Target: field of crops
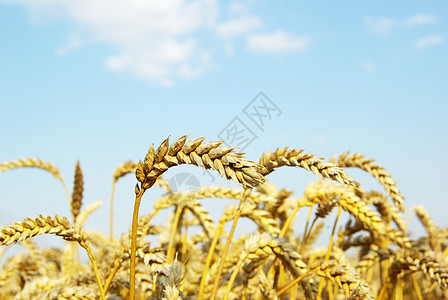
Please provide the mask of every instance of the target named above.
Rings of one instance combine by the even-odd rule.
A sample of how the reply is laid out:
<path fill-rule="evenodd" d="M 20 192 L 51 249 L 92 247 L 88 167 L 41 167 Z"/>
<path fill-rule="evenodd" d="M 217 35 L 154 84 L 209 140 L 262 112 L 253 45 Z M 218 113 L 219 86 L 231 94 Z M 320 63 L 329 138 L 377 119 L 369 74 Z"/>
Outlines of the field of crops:
<path fill-rule="evenodd" d="M 224 146 L 223 141 L 205 142 L 203 137 L 189 140 L 184 136 L 170 143 L 168 138 L 157 148 L 152 145 L 140 162 L 128 161 L 118 166 L 113 174 L 110 220 L 110 234 L 89 230 L 84 225 L 90 214 L 100 206 L 99 202 L 83 205 L 83 172 L 78 162 L 75 169 L 74 186 L 71 196 L 57 167 L 49 162 L 34 158 L 24 158 L 0 163 L 0 173 L 19 168 L 38 168 L 50 173 L 62 183 L 70 203 L 72 215 L 68 217 L 39 215 L 28 216 L 0 229 L 0 258 L 7 246 L 16 243 L 23 244 L 25 252 L 6 258 L 0 270 L 0 299 L 331 299 L 448 299 L 447 239 L 448 230 L 437 226 L 422 206 L 405 213 L 404 198 L 391 174 L 373 160 L 358 153 L 344 153 L 327 160 L 298 149 L 281 148 L 265 153 L 258 159 L 247 158 L 235 148 Z M 205 186 L 195 189 L 174 192 L 168 181 L 162 175 L 168 169 L 184 164 L 210 169 L 241 187 Z M 134 212 L 129 232 L 116 239 L 113 233 L 113 206 L 115 186 L 121 178 L 132 173 L 136 179 Z M 283 167 L 296 167 L 301 172 L 312 172 L 317 176 L 300 195 L 285 189 L 279 189 L 269 183 L 269 174 Z M 218 222 L 214 222 L 202 202 L 203 198 L 221 198 L 238 200 L 223 211 Z M 358 168 L 372 175 L 383 187 L 381 191 L 365 190 L 362 184 L 345 172 L 349 168 Z M 40 248 L 31 238 L 43 234 L 55 235 L 67 241 L 62 249 Z M 407 214 L 416 214 L 427 234 L 419 239 L 408 236 Z M 240 218 L 248 218 L 258 229 L 250 234 L 235 235 L 235 229 Z M 329 239 L 325 248 L 314 245 L 326 225 L 330 226 Z M 173 208 L 173 212 L 164 224 L 156 224 L 153 219 L 160 211 Z M 165 193 L 159 199 L 149 199 L 142 196 L 151 188 L 162 188 Z M 300 233 L 293 229 L 300 210 L 300 218 L 306 218 L 306 225 Z M 152 201 L 153 211 L 139 211 L 140 201 Z M 82 263 L 80 251 L 86 251 L 89 263 Z M 149 242 L 148 236 L 156 237 L 157 242 Z M 231 224 L 231 230 L 224 230 L 227 223 Z"/>

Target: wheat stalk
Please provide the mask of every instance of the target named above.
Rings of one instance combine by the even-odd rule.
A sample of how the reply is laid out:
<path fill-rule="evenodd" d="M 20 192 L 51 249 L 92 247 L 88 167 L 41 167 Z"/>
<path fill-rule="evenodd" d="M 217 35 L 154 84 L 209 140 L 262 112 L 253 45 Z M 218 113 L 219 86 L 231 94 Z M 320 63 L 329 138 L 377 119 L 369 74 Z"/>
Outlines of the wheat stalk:
<path fill-rule="evenodd" d="M 414 211 L 426 230 L 426 236 L 411 239 L 398 204 L 387 199 L 400 194 L 391 175 L 382 168 L 360 154 L 352 155 L 344 154 L 333 164 L 299 150 L 284 148 L 263 155 L 259 163 L 248 160 L 232 148 L 221 146 L 222 142 L 204 142 L 203 138 L 188 141 L 185 136 L 171 144 L 166 140 L 156 149 L 152 145 L 142 163 L 129 161 L 119 165 L 113 173 L 111 204 L 111 238 L 98 231 L 85 231 L 82 227 L 91 213 L 100 206 L 101 200 L 82 207 L 83 183 L 82 172 L 78 162 L 76 167 L 71 210 L 73 227 L 65 217 L 40 215 L 36 218 L 28 218 L 0 228 L 0 246 L 19 243 L 26 248 L 24 253 L 6 256 L 0 270 L 0 299 L 139 299 L 372 299 L 372 295 L 381 300 L 388 298 L 399 299 L 443 299 L 448 297 L 448 229 L 439 227 L 422 206 L 413 207 L 409 215 Z M 233 180 L 244 188 L 213 186 L 175 192 L 161 175 L 170 168 L 182 164 L 190 164 L 218 171 L 223 177 Z M 112 238 L 112 202 L 116 182 L 129 173 L 135 173 L 137 180 L 133 219 L 130 230 L 118 239 Z M 323 180 L 310 184 L 305 190 L 303 198 L 295 199 L 293 191 L 264 182 L 264 177 L 280 166 L 298 166 L 311 171 L 320 176 L 340 183 Z M 360 185 L 343 172 L 342 168 L 349 166 L 364 168 L 378 178 L 390 195 L 360 189 Z M 61 181 L 62 176 L 54 165 L 38 159 L 28 158 L 0 164 L 0 172 L 23 167 L 33 167 L 45 170 Z M 153 210 L 148 214 L 138 217 L 138 210 L 142 195 L 155 184 L 167 192 L 153 201 Z M 239 205 L 228 205 L 216 224 L 203 203 L 197 199 L 211 198 L 207 204 L 214 205 L 219 198 L 240 200 Z M 53 234 L 71 242 L 62 249 L 42 248 L 29 238 L 44 234 Z M 249 218 L 257 226 L 253 234 L 233 237 L 237 223 L 240 217 Z M 297 232 L 295 221 L 299 208 L 308 206 L 305 231 Z M 77 253 L 76 242 L 87 251 L 90 263 L 85 265 L 73 260 Z M 316 247 L 314 243 L 324 229 L 331 232 L 328 247 Z M 171 209 L 164 224 L 153 223 L 154 217 L 167 208 Z M 339 210 L 331 230 L 324 222 L 335 206 Z M 228 222 L 233 220 L 229 234 L 224 230 Z M 340 227 L 342 216 L 348 217 Z M 338 226 L 338 237 L 333 243 Z M 6 248 L 0 247 L 0 256 Z M 343 209 L 350 214 L 341 215 Z M 352 270 L 352 265 L 362 277 Z"/>
<path fill-rule="evenodd" d="M 113 173 L 112 191 L 110 201 L 110 236 L 111 242 L 113 239 L 113 217 L 114 213 L 113 211 L 114 203 L 115 187 L 118 180 L 126 175 L 131 173 L 135 173 L 138 166 L 139 165 L 131 160 L 124 162 L 117 166 Z M 156 182 L 156 185 L 160 187 L 166 191 L 171 193 L 173 191 L 167 180 L 161 177 L 159 177 Z"/>

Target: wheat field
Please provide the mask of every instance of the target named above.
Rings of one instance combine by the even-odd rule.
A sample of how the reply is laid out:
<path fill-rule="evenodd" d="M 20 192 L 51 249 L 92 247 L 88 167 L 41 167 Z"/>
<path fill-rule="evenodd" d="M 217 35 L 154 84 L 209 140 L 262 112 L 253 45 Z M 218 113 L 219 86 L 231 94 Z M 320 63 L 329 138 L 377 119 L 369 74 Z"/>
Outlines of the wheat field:
<path fill-rule="evenodd" d="M 7 246 L 18 242 L 24 246 L 24 251 L 5 259 L 0 270 L 0 299 L 311 299 L 448 299 L 447 239 L 448 230 L 437 226 L 421 205 L 405 212 L 404 199 L 393 176 L 382 166 L 358 153 L 344 153 L 326 160 L 298 149 L 281 148 L 265 153 L 258 159 L 250 160 L 234 147 L 223 146 L 224 141 L 204 142 L 205 138 L 188 139 L 185 135 L 171 143 L 166 139 L 156 148 L 152 144 L 141 162 L 123 162 L 113 173 L 110 207 L 110 233 L 89 230 L 83 227 L 90 214 L 101 206 L 101 201 L 83 205 L 83 171 L 79 162 L 75 166 L 74 184 L 71 196 L 57 166 L 37 158 L 23 158 L 0 163 L 0 173 L 19 168 L 37 168 L 52 174 L 63 186 L 70 204 L 71 216 L 45 215 L 24 216 L 21 220 L 0 229 L 0 258 Z M 175 192 L 163 175 L 169 168 L 184 164 L 210 169 L 241 186 L 237 188 L 226 186 L 205 186 L 195 189 Z M 114 190 L 120 179 L 132 173 L 136 176 L 135 203 L 129 231 L 115 239 L 113 224 L 114 212 Z M 284 166 L 295 167 L 313 172 L 317 177 L 301 194 L 295 195 L 291 190 L 278 188 L 269 182 L 269 174 Z M 218 222 L 214 222 L 201 198 L 233 199 L 238 200 L 225 208 Z M 358 168 L 372 175 L 382 187 L 381 191 L 363 189 L 363 185 L 346 173 L 349 168 Z M 68 242 L 60 249 L 39 247 L 31 238 L 43 234 L 55 235 Z M 406 217 L 414 213 L 426 231 L 425 237 L 413 238 L 407 232 Z M 235 230 L 241 217 L 250 220 L 257 228 L 253 233 L 236 235 Z M 164 194 L 155 200 L 143 197 L 150 188 L 163 188 Z M 165 223 L 156 224 L 153 217 L 167 209 L 173 210 Z M 316 246 L 316 240 L 326 230 L 325 225 L 330 228 L 327 246 Z M 141 200 L 153 202 L 153 211 L 139 211 Z M 300 232 L 294 229 L 297 218 L 306 219 L 306 226 Z M 88 263 L 81 260 L 80 251 L 86 252 Z M 147 241 L 150 235 L 158 242 Z M 226 225 L 231 224 L 231 230 L 225 231 Z"/>

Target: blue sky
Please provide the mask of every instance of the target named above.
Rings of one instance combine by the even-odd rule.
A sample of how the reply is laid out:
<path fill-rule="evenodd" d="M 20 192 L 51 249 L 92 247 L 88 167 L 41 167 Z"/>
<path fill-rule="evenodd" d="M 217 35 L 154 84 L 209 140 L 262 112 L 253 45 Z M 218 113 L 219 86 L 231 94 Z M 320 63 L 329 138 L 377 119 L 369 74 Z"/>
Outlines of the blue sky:
<path fill-rule="evenodd" d="M 0 0 L 0 7 L 0 137 L 0 161 L 22 157 L 41 157 L 58 165 L 71 191 L 75 163 L 79 159 L 85 175 L 85 202 L 89 203 L 101 198 L 106 202 L 88 223 L 88 227 L 108 232 L 108 204 L 113 170 L 121 162 L 141 159 L 152 142 L 159 144 L 170 134 L 174 139 L 190 132 L 192 138 L 204 136 L 213 141 L 236 117 L 257 136 L 244 150 L 249 158 L 256 159 L 265 151 L 286 146 L 299 148 L 326 158 L 347 151 L 364 153 L 386 167 L 395 177 L 405 197 L 408 211 L 413 205 L 424 204 L 439 225 L 446 226 L 448 127 L 448 2 L 432 0 L 431 5 L 418 1 L 395 2 L 263 1 L 221 2 L 209 0 L 195 1 L 124 1 Z M 0 226 L 39 213 L 70 215 L 62 187 L 50 176 L 36 170 L 18 170 L 0 174 L 0 195 L 3 205 L 0 214 Z M 130 223 L 135 179 L 129 176 L 118 182 L 116 204 L 118 231 L 126 230 Z M 261 91 L 280 109 L 260 129 L 243 111 Z M 289 187 L 300 197 L 305 186 L 316 177 L 302 170 L 282 169 L 267 178 L 280 187 Z M 168 179 L 182 172 L 193 173 L 202 184 L 227 183 L 203 174 L 197 168 L 189 166 L 166 172 Z M 373 179 L 360 172 L 349 170 L 367 188 L 380 188 Z M 217 217 L 225 202 L 206 200 L 205 206 Z M 146 197 L 141 213 L 148 212 L 157 191 L 151 191 Z"/>

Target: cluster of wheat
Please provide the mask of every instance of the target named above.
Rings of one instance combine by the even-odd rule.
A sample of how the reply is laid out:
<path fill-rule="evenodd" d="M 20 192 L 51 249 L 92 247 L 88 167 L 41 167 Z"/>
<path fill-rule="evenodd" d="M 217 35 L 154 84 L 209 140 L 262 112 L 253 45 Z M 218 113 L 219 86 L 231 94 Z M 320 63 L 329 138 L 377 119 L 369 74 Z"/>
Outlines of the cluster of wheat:
<path fill-rule="evenodd" d="M 0 299 L 408 299 L 447 298 L 448 272 L 446 265 L 448 256 L 447 243 L 448 230 L 439 228 L 422 207 L 412 208 L 428 233 L 415 241 L 409 237 L 403 215 L 403 197 L 390 173 L 363 155 L 346 153 L 326 161 L 302 150 L 283 148 L 262 155 L 258 162 L 249 160 L 233 148 L 222 146 L 223 142 L 204 142 L 204 138 L 189 140 L 185 135 L 171 144 L 167 138 L 156 150 L 152 144 L 143 160 L 136 163 L 130 161 L 119 165 L 113 174 L 111 205 L 110 236 L 83 228 L 87 217 L 102 204 L 97 201 L 83 208 L 83 172 L 78 162 L 76 166 L 73 192 L 70 197 L 60 172 L 52 163 L 33 158 L 8 161 L 0 164 L 0 172 L 25 167 L 39 168 L 47 171 L 62 182 L 71 206 L 72 222 L 58 215 L 29 217 L 0 229 L 0 245 L 5 246 L 20 242 L 27 251 L 6 259 L 0 270 Z M 161 175 L 170 168 L 182 164 L 190 164 L 217 171 L 220 175 L 237 183 L 241 188 L 218 186 L 204 186 L 195 190 L 175 192 Z M 134 212 L 130 230 L 118 239 L 113 234 L 113 203 L 115 186 L 118 180 L 132 172 L 136 177 Z M 283 166 L 301 167 L 321 177 L 318 181 L 310 183 L 303 193 L 296 198 L 290 190 L 279 190 L 265 180 L 269 174 Z M 385 193 L 364 190 L 360 184 L 345 173 L 345 168 L 359 168 L 373 175 L 384 188 Z M 214 222 L 200 199 L 225 198 L 239 201 L 225 209 L 218 222 Z M 42 249 L 29 238 L 43 234 L 57 235 L 69 242 L 63 249 Z M 327 247 L 313 246 L 324 227 L 324 221 L 335 210 L 336 220 L 330 220 L 331 236 Z M 239 218 L 248 218 L 256 224 L 258 230 L 249 235 L 233 236 Z M 144 192 L 156 184 L 165 190 L 164 196 L 154 200 L 143 198 Z M 307 222 L 303 231 L 295 233 L 294 224 L 299 210 L 306 210 Z M 174 207 L 166 224 L 153 224 L 153 219 L 160 211 Z M 154 202 L 154 210 L 146 214 L 138 215 L 141 200 Z M 90 261 L 86 264 L 81 263 L 79 250 L 86 251 Z M 157 237 L 157 244 L 148 242 L 149 234 Z M 230 232 L 224 231 L 227 222 L 232 222 Z M 200 229 L 193 232 L 192 225 Z"/>

